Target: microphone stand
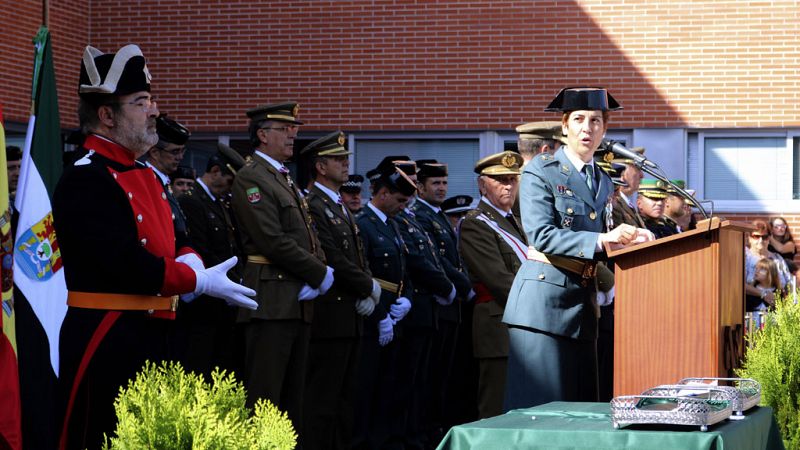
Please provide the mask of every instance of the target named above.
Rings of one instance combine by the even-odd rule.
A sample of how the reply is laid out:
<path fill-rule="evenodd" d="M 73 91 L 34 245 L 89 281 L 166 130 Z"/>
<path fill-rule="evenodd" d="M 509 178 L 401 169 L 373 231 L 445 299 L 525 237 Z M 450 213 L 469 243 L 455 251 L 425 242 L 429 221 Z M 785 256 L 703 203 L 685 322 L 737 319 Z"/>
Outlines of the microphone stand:
<path fill-rule="evenodd" d="M 663 174 L 660 168 L 657 164 L 651 161 L 647 160 L 653 164 L 655 168 L 649 166 L 642 163 L 646 160 L 642 160 L 641 162 L 635 162 L 635 164 L 638 168 L 656 178 L 666 183 L 681 194 L 685 198 L 691 199 L 700 211 L 704 218 L 709 220 L 709 216 L 701 204 L 695 197 L 673 183 L 665 176 Z M 654 170 L 658 168 L 658 171 Z"/>

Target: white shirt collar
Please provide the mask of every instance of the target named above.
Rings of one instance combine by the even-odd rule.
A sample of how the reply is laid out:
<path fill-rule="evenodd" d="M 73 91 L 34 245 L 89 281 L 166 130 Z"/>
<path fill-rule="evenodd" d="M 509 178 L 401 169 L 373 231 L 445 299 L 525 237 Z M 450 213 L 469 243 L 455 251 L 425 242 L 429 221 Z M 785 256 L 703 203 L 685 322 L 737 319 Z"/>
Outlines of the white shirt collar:
<path fill-rule="evenodd" d="M 146 165 L 152 169 L 161 180 L 163 185 L 166 185 L 170 183 L 170 178 L 158 169 L 148 161 L 146 161 Z"/>
<path fill-rule="evenodd" d="M 340 194 L 332 190 L 327 187 L 316 181 L 313 184 L 321 190 L 328 196 L 337 204 L 341 204 L 341 198 Z"/>
<path fill-rule="evenodd" d="M 434 212 L 439 213 L 441 210 L 441 208 L 433 205 L 421 198 L 417 197 L 417 200 L 422 203 L 426 205 L 431 208 Z"/>
<path fill-rule="evenodd" d="M 261 157 L 261 158 L 265 160 L 277 170 L 281 171 L 281 168 L 285 168 L 284 164 L 267 155 L 259 150 L 255 150 L 255 154 Z"/>
<path fill-rule="evenodd" d="M 387 223 L 388 217 L 381 211 L 376 207 L 370 202 L 367 203 L 367 205 L 383 222 L 385 224 Z"/>
<path fill-rule="evenodd" d="M 209 196 L 212 200 L 213 201 L 217 201 L 216 197 L 212 194 L 210 190 L 200 177 L 199 176 L 196 180 L 196 181 L 203 189 Z"/>
<path fill-rule="evenodd" d="M 625 193 L 620 190 L 619 193 L 620 195 L 627 204 L 632 208 L 637 208 L 636 202 L 637 200 L 637 196 L 638 192 L 633 192 L 629 198 Z"/>
<path fill-rule="evenodd" d="M 504 217 L 506 217 L 510 212 L 510 210 L 506 211 L 504 211 L 492 203 L 486 196 L 482 196 L 480 201 L 484 201 L 484 202 L 489 205 Z"/>
<path fill-rule="evenodd" d="M 567 147 L 565 147 L 564 153 L 567 158 L 573 166 L 578 172 L 581 172 L 584 166 L 588 164 L 592 165 L 594 171 L 596 172 L 596 168 L 594 165 L 594 159 L 589 163 L 583 162 L 576 153 Z"/>

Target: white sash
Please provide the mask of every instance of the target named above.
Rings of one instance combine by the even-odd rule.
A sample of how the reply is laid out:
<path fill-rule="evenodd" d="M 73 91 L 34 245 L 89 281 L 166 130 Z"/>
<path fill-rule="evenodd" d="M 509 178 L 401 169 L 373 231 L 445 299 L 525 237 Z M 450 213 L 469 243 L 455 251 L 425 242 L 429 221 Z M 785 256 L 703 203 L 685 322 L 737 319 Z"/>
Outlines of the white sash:
<path fill-rule="evenodd" d="M 519 239 L 502 229 L 496 222 L 492 220 L 483 213 L 482 213 L 475 217 L 485 223 L 501 237 L 514 251 L 514 252 L 522 264 L 527 260 L 527 250 L 528 246 Z"/>

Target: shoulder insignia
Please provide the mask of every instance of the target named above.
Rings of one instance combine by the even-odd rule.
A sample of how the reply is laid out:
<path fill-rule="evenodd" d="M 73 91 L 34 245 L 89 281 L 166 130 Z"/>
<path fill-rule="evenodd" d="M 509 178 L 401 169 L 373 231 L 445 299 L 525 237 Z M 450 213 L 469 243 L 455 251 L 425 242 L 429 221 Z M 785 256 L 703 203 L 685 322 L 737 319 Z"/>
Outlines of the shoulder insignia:
<path fill-rule="evenodd" d="M 84 156 L 78 160 L 73 164 L 76 166 L 80 166 L 87 165 L 91 163 L 91 156 L 96 152 L 93 150 L 89 150 L 89 152 Z"/>
<path fill-rule="evenodd" d="M 548 153 L 543 153 L 539 155 L 540 159 L 544 161 L 548 161 L 553 159 L 553 156 Z"/>
<path fill-rule="evenodd" d="M 253 187 L 246 190 L 247 197 L 249 202 L 252 204 L 260 202 L 261 198 L 261 196 L 260 189 L 257 187 Z"/>
<path fill-rule="evenodd" d="M 570 173 L 570 169 L 567 165 L 563 164 L 561 166 L 561 172 L 566 174 Z"/>

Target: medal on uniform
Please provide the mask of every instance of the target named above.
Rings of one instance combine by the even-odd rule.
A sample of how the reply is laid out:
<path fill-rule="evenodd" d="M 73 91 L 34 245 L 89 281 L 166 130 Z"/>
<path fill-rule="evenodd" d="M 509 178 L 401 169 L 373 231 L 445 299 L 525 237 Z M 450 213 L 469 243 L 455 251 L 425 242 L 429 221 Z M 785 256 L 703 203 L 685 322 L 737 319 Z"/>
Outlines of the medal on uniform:
<path fill-rule="evenodd" d="M 573 221 L 573 217 L 571 216 L 566 216 L 568 217 L 564 217 L 562 224 L 563 228 L 571 228 L 572 223 Z"/>
<path fill-rule="evenodd" d="M 557 185 L 557 190 L 559 194 L 563 195 L 568 191 L 567 186 L 563 185 Z"/>
<path fill-rule="evenodd" d="M 329 219 L 334 219 L 334 215 L 332 211 L 328 208 L 327 209 L 326 207 L 325 212 Z"/>

